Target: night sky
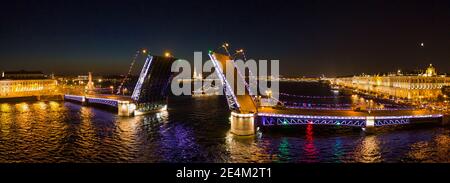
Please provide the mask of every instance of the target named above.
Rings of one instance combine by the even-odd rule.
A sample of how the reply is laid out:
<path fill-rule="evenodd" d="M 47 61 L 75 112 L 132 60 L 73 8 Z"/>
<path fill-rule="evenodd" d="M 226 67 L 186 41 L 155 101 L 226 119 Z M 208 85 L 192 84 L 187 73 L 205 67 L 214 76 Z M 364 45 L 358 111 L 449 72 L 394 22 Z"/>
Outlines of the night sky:
<path fill-rule="evenodd" d="M 170 50 L 176 57 L 192 60 L 193 51 L 205 51 L 217 48 L 225 41 L 230 43 L 234 49 L 245 48 L 248 57 L 255 59 L 280 59 L 280 71 L 282 75 L 301 76 L 317 76 L 323 74 L 327 76 L 385 72 L 423 68 L 432 62 L 439 72 L 450 72 L 450 1 L 414 0 L 402 1 L 390 0 L 368 1 L 285 1 L 279 0 L 229 1 L 128 1 L 60 0 L 56 1 L 40 0 L 19 1 L 11 0 L 0 5 L 0 70 L 41 70 L 48 73 L 63 74 L 78 74 L 92 71 L 97 74 L 125 74 L 133 54 L 138 48 L 148 48 L 152 54 L 162 55 L 165 50 Z M 422 41 L 425 47 L 419 46 Z"/>

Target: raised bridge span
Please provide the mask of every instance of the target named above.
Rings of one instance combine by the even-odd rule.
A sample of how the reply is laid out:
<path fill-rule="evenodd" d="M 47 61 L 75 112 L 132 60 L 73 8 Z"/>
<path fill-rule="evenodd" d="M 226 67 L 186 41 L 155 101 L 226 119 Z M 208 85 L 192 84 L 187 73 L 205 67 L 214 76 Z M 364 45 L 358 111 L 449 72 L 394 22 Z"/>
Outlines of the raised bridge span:
<path fill-rule="evenodd" d="M 286 108 L 282 106 L 268 107 L 260 107 L 255 100 L 255 95 L 247 87 L 244 94 L 238 95 L 236 86 L 238 82 L 243 82 L 248 86 L 245 80 L 245 76 L 240 72 L 230 55 L 228 55 L 212 52 L 208 54 L 213 63 L 224 90 L 228 106 L 231 111 L 231 132 L 238 135 L 253 135 L 258 126 L 263 126 L 267 127 L 274 126 L 299 125 L 330 125 L 359 127 L 364 129 L 374 127 L 394 125 L 404 125 L 424 121 L 443 121 L 443 115 L 438 113 L 422 110 L 379 111 L 366 112 L 362 111 L 344 110 L 319 110 Z M 84 104 L 101 105 L 116 108 L 119 116 L 126 116 L 141 115 L 146 113 L 159 111 L 167 107 L 168 89 L 174 74 L 171 71 L 171 65 L 175 63 L 176 59 L 172 57 L 165 57 L 148 55 L 137 82 L 131 97 L 115 95 L 87 95 L 83 96 L 75 95 L 64 95 L 66 100 L 79 102 Z M 228 81 L 226 77 L 227 65 L 231 63 L 234 75 L 234 81 Z"/>

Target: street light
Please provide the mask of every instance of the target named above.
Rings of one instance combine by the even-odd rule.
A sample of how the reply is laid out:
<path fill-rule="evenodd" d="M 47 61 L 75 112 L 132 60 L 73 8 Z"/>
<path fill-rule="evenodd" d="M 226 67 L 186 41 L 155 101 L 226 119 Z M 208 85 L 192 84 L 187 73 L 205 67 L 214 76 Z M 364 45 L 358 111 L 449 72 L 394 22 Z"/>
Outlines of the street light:
<path fill-rule="evenodd" d="M 229 57 L 230 56 L 231 58 L 231 54 L 230 54 L 228 49 L 229 45 L 228 43 L 224 43 L 222 46 L 225 50 Z"/>
<path fill-rule="evenodd" d="M 232 57 L 233 57 L 233 61 L 237 55 L 240 54 L 244 57 L 244 61 L 248 60 L 246 58 L 246 56 L 244 50 L 245 49 L 238 49 L 240 50 L 236 50 Z"/>
<path fill-rule="evenodd" d="M 171 57 L 171 53 L 167 51 L 164 53 L 165 58 L 166 57 Z"/>

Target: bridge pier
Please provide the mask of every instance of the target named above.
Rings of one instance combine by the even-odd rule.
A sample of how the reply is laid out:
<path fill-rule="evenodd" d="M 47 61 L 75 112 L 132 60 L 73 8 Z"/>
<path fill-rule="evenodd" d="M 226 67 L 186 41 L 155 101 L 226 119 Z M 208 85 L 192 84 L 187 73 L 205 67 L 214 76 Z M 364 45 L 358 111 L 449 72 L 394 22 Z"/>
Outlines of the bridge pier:
<path fill-rule="evenodd" d="M 247 136 L 254 135 L 255 133 L 255 114 L 249 113 L 245 114 L 241 113 L 231 112 L 231 133 L 241 136 Z"/>
<path fill-rule="evenodd" d="M 372 133 L 375 132 L 375 117 L 373 116 L 367 116 L 366 118 L 366 122 L 363 128 L 362 128 L 364 132 L 368 133 Z"/>
<path fill-rule="evenodd" d="M 136 105 L 127 101 L 119 101 L 117 105 L 118 109 L 118 115 L 121 116 L 133 116 L 134 114 L 135 108 L 136 110 Z"/>

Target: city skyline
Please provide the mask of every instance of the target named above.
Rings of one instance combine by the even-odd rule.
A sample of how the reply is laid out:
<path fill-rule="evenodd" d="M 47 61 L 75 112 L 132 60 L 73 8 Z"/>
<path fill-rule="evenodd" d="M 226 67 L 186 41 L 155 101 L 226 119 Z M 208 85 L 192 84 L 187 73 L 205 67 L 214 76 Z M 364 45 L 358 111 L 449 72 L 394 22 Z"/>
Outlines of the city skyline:
<path fill-rule="evenodd" d="M 214 49 L 224 42 L 229 42 L 233 49 L 245 48 L 248 58 L 257 59 L 280 59 L 280 74 L 288 76 L 319 76 L 323 74 L 327 76 L 353 75 L 363 73 L 382 73 L 394 71 L 398 69 L 407 70 L 423 69 L 431 63 L 437 68 L 439 73 L 448 73 L 450 67 L 448 47 L 450 46 L 449 22 L 450 18 L 446 13 L 450 10 L 448 2 L 411 1 L 405 2 L 366 2 L 362 3 L 354 1 L 336 2 L 329 1 L 311 2 L 228 1 L 224 2 L 180 2 L 176 3 L 133 1 L 125 3 L 118 1 L 95 1 L 67 2 L 48 1 L 30 2 L 7 2 L 1 9 L 2 24 L 0 50 L 0 70 L 40 70 L 49 73 L 74 75 L 94 70 L 96 74 L 125 74 L 135 51 L 144 48 L 157 55 L 161 55 L 166 51 L 172 52 L 174 56 L 192 61 L 194 51 L 203 51 L 205 58 L 208 50 Z M 234 11 L 225 11 L 227 6 Z"/>
<path fill-rule="evenodd" d="M 1 175 L 11 176 L 12 180 L 43 177 L 64 180 L 100 178 L 124 182 L 136 180 L 179 182 L 270 182 L 324 178 L 355 180 L 405 178 L 438 178 L 449 175 L 450 117 L 450 1 L 418 0 L 289 0 L 285 1 L 267 0 L 188 1 L 169 0 L 15 0 L 2 3 L 0 11 L 0 163 L 3 167 Z"/>

